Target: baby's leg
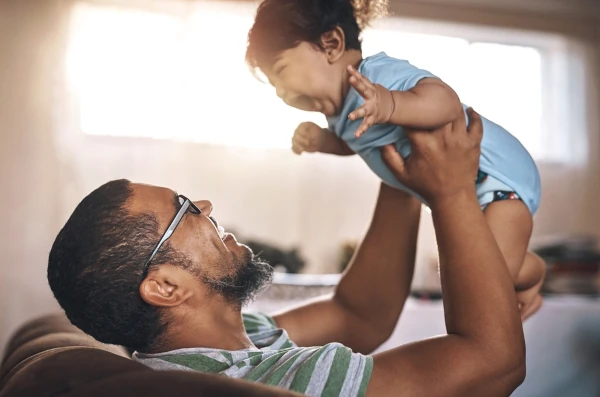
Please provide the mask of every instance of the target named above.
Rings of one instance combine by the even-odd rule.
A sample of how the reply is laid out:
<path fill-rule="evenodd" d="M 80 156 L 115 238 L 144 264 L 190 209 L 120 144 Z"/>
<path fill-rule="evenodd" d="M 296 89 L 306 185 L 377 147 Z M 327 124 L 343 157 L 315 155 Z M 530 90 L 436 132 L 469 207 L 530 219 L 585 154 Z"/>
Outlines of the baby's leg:
<path fill-rule="evenodd" d="M 522 321 L 536 312 L 542 306 L 542 298 L 540 292 L 543 283 L 546 270 L 546 265 L 542 258 L 529 251 L 526 255 L 525 260 L 518 276 L 516 285 L 517 291 L 517 299 L 520 305 Z"/>
<path fill-rule="evenodd" d="M 490 203 L 485 210 L 485 216 L 487 221 L 506 262 L 512 278 L 516 285 L 517 280 L 526 256 L 528 246 L 532 231 L 533 223 L 532 217 L 530 212 L 524 203 L 520 200 L 505 200 Z"/>
<path fill-rule="evenodd" d="M 522 266 L 517 276 L 515 284 L 515 288 L 518 292 L 530 289 L 543 281 L 546 271 L 546 265 L 545 261 L 533 252 L 527 252 Z"/>
<path fill-rule="evenodd" d="M 514 282 L 521 311 L 522 321 L 536 312 L 542 304 L 542 299 L 539 293 L 545 273 L 545 263 L 541 258 L 527 250 L 532 229 L 533 223 L 530 212 L 523 202 L 519 200 L 507 200 L 490 203 L 484 212 L 491 230 L 494 235 L 507 264 L 509 270 Z"/>

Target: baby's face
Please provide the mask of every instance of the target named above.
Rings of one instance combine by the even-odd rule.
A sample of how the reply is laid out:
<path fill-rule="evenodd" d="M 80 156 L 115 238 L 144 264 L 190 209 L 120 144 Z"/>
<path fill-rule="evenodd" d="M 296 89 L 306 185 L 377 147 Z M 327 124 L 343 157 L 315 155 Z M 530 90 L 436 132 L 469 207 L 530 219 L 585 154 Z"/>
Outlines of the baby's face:
<path fill-rule="evenodd" d="M 261 69 L 269 80 L 270 84 L 275 87 L 277 95 L 288 105 L 301 110 L 319 112 L 327 116 L 334 116 L 340 112 L 343 102 L 343 90 L 344 68 L 336 63 L 330 63 L 326 53 L 310 43 L 302 42 L 298 46 L 281 52 L 273 64 Z"/>

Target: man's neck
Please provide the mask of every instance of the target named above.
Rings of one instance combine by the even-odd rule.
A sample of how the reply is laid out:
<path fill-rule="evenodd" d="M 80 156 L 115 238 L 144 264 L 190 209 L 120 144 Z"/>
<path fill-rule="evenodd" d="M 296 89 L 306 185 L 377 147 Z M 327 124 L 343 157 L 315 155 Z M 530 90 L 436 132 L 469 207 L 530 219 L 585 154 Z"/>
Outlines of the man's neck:
<path fill-rule="evenodd" d="M 148 353 L 156 353 L 188 348 L 204 347 L 231 351 L 250 348 L 255 348 L 245 330 L 242 317 L 241 310 L 219 302 L 212 302 L 207 306 L 196 308 L 182 308 L 172 313 L 164 343 L 157 349 Z"/>

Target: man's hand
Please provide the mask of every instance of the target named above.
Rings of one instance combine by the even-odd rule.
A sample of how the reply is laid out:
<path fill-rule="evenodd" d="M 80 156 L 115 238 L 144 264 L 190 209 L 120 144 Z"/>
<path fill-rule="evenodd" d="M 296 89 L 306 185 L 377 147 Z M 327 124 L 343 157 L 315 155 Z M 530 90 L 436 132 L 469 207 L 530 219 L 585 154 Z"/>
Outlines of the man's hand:
<path fill-rule="evenodd" d="M 359 108 L 350 113 L 348 117 L 351 121 L 363 118 L 363 122 L 355 132 L 357 138 L 361 136 L 373 125 L 387 123 L 390 119 L 394 111 L 395 106 L 393 97 L 391 92 L 381 85 L 374 84 L 356 70 L 353 66 L 348 66 L 348 71 L 351 76 L 349 80 L 352 85 L 356 90 L 364 99 L 364 104 Z"/>
<path fill-rule="evenodd" d="M 468 109 L 467 113 L 470 121 L 469 129 L 466 128 L 466 121 L 462 116 L 454 122 L 434 131 L 407 130 L 406 133 L 411 143 L 412 154 L 406 159 L 402 158 L 392 144 L 383 148 L 382 153 L 383 160 L 399 181 L 420 194 L 431 205 L 435 202 L 462 192 L 474 192 L 476 176 L 480 157 L 480 144 L 483 134 L 483 129 L 480 116 L 472 109 Z"/>
<path fill-rule="evenodd" d="M 304 152 L 314 153 L 315 152 L 320 152 L 326 137 L 329 132 L 320 127 L 316 124 L 311 122 L 302 122 L 297 128 L 292 139 L 292 149 L 294 153 L 299 155 Z"/>

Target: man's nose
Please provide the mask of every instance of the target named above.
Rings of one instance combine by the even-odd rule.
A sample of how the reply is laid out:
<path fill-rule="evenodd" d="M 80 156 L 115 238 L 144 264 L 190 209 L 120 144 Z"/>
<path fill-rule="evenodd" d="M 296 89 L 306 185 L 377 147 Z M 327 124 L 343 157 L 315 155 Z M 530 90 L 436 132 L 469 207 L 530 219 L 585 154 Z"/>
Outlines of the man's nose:
<path fill-rule="evenodd" d="M 198 201 L 193 202 L 201 211 L 204 215 L 209 216 L 213 210 L 213 206 L 211 202 L 207 200 L 202 200 Z"/>

